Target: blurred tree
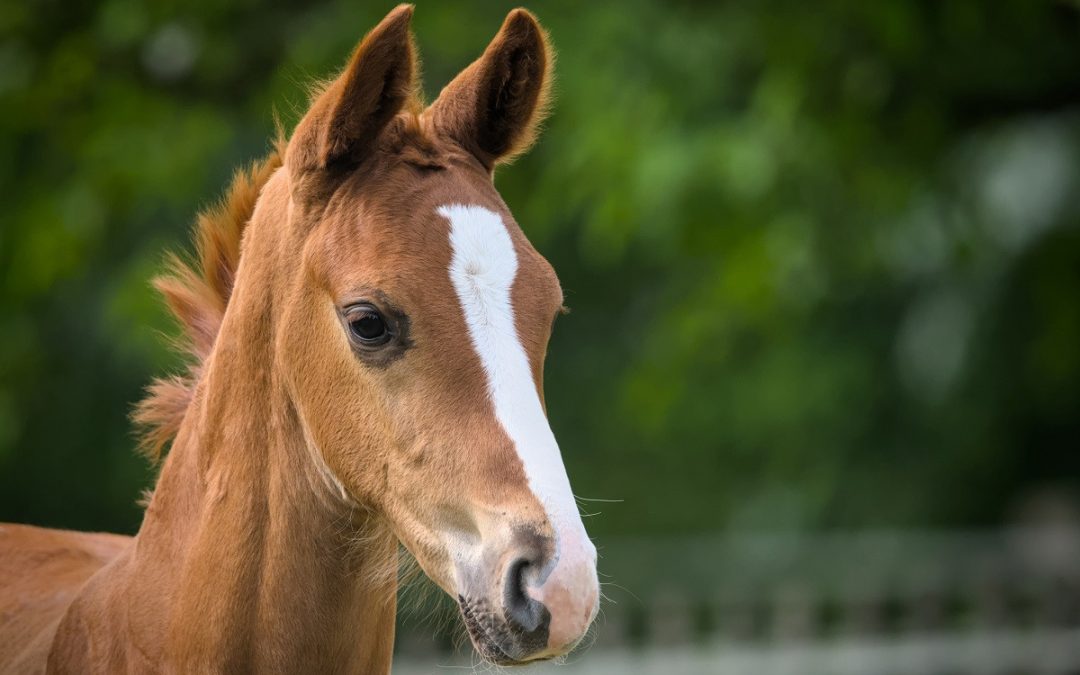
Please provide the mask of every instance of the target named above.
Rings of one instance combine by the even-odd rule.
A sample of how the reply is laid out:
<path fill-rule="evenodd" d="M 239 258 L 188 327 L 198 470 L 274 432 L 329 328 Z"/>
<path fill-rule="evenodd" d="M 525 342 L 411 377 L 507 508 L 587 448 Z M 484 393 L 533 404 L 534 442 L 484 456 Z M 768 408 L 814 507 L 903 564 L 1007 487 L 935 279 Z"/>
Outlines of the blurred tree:
<path fill-rule="evenodd" d="M 579 496 L 626 501 L 597 505 L 596 534 L 734 528 L 989 524 L 1002 520 L 1010 503 L 1043 484 L 1080 490 L 1080 304 L 1080 11 L 1075 3 L 1036 0 L 931 2 L 664 3 L 635 0 L 616 4 L 547 2 L 534 7 L 560 49 L 558 103 L 541 145 L 496 180 L 517 218 L 560 272 L 573 311 L 557 328 L 547 369 L 549 411 Z M 0 304 L 0 519 L 133 532 L 140 516 L 133 500 L 152 475 L 133 452 L 126 412 L 152 374 L 178 365 L 158 333 L 172 330 L 148 284 L 166 247 L 181 246 L 196 209 L 217 196 L 232 167 L 265 151 L 275 109 L 291 125 L 305 106 L 305 83 L 340 66 L 356 40 L 390 8 L 340 0 L 312 6 L 297 2 L 45 2 L 0 4 Z M 418 7 L 415 23 L 431 95 L 484 47 L 509 6 L 476 1 Z"/>

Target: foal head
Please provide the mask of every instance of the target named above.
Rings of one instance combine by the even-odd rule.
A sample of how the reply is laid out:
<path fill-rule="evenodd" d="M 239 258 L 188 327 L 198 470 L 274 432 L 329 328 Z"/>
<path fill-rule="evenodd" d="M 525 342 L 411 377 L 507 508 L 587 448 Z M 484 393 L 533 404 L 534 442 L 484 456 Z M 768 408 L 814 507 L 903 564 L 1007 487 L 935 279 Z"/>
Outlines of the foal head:
<path fill-rule="evenodd" d="M 492 661 L 510 663 L 564 654 L 579 641 L 595 615 L 598 602 L 595 549 L 585 533 L 544 408 L 542 372 L 550 330 L 564 299 L 552 266 L 529 244 L 492 184 L 493 168 L 530 144 L 545 103 L 551 58 L 543 30 L 526 10 L 512 11 L 491 45 L 424 110 L 418 103 L 409 6 L 394 10 L 361 42 L 345 71 L 319 94 L 289 141 L 283 168 L 263 192 L 264 201 L 277 188 L 294 259 L 273 291 L 278 317 L 275 353 L 315 461 L 330 487 L 342 498 L 371 508 L 384 517 L 427 574 L 458 602 L 475 647 Z"/>

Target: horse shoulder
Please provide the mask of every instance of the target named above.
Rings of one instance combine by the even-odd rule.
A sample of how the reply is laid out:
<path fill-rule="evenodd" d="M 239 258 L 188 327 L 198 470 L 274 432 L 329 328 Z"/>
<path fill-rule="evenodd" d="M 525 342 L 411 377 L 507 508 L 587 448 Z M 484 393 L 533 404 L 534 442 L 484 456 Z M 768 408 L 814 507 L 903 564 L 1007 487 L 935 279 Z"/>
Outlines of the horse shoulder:
<path fill-rule="evenodd" d="M 109 534 L 93 534 L 49 529 L 23 525 L 0 524 L 0 673 L 35 673 L 44 672 L 57 630 L 66 612 L 91 577 L 129 548 L 131 538 Z"/>

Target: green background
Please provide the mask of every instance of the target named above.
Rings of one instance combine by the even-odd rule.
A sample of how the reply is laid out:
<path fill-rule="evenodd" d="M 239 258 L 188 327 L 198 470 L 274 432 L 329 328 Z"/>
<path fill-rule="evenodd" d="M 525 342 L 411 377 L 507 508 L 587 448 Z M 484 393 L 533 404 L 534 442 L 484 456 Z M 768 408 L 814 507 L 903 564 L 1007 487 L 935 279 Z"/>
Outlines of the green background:
<path fill-rule="evenodd" d="M 615 3 L 539 2 L 532 5 L 559 50 L 557 102 L 540 144 L 495 181 L 519 222 L 560 273 L 572 313 L 559 321 L 550 351 L 546 385 L 550 416 L 578 495 L 620 501 L 590 504 L 589 531 L 600 536 L 712 531 L 995 526 L 1019 518 L 1033 503 L 1073 501 L 1080 477 L 1080 10 L 1075 2 L 866 1 L 673 3 L 632 1 Z M 138 491 L 151 483 L 154 470 L 136 455 L 127 414 L 152 376 L 180 368 L 162 336 L 176 331 L 149 285 L 166 249 L 185 247 L 195 212 L 218 197 L 234 167 L 266 152 L 275 108 L 288 126 L 304 111 L 306 82 L 339 68 L 355 43 L 392 5 L 383 3 L 125 2 L 2 1 L 0 18 L 0 520 L 133 532 L 139 524 Z M 485 47 L 511 4 L 420 2 L 414 20 L 430 97 Z"/>

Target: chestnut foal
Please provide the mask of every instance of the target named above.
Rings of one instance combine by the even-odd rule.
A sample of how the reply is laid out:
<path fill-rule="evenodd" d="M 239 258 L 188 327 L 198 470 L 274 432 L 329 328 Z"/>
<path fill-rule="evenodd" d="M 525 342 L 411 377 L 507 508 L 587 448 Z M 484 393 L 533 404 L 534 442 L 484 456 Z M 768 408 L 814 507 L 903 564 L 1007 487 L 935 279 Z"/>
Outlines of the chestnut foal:
<path fill-rule="evenodd" d="M 0 672 L 388 672 L 393 648 L 398 543 L 403 544 L 430 578 L 457 601 L 476 650 L 494 663 L 511 664 L 563 655 L 580 641 L 597 611 L 596 551 L 585 533 L 543 404 L 542 371 L 550 329 L 564 299 L 555 273 L 524 236 L 492 184 L 493 169 L 531 144 L 545 105 L 552 57 L 543 29 L 526 10 L 513 10 L 484 54 L 448 85 L 430 107 L 420 105 L 408 5 L 396 8 L 361 42 L 343 73 L 322 89 L 286 144 L 247 174 L 238 175 L 224 205 L 199 219 L 199 265 L 176 264 L 159 285 L 185 329 L 195 360 L 187 376 L 157 382 L 137 413 L 154 454 L 172 443 L 135 538 L 0 525 Z"/>

